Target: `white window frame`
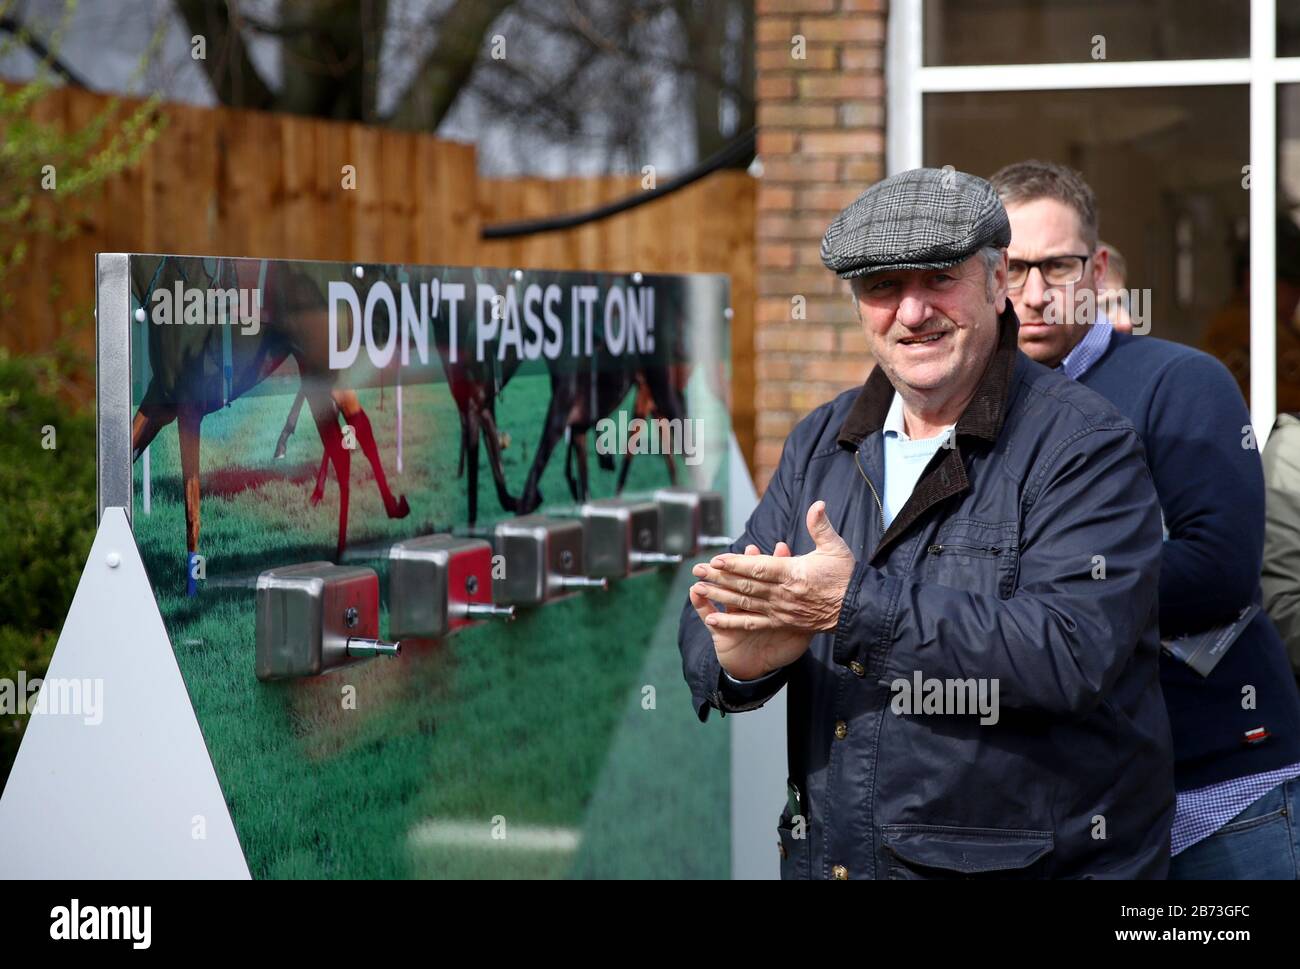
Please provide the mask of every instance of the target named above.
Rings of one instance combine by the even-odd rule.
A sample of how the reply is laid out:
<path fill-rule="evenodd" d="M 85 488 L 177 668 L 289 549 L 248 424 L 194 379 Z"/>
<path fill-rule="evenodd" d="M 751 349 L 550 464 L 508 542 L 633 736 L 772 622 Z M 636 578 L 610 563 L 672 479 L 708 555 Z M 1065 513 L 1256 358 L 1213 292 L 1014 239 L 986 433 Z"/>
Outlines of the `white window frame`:
<path fill-rule="evenodd" d="M 923 95 L 933 93 L 1150 88 L 1176 86 L 1248 85 L 1250 110 L 1250 187 L 1249 212 L 1251 289 L 1250 298 L 1250 414 L 1257 444 L 1262 448 L 1276 416 L 1275 264 L 1276 150 L 1276 109 L 1278 84 L 1300 83 L 1300 57 L 1276 57 L 1276 0 L 1250 0 L 1250 56 L 1246 58 L 940 67 L 923 65 L 923 0 L 892 0 L 889 13 L 886 58 L 886 167 L 889 174 L 921 166 L 923 158 Z"/>

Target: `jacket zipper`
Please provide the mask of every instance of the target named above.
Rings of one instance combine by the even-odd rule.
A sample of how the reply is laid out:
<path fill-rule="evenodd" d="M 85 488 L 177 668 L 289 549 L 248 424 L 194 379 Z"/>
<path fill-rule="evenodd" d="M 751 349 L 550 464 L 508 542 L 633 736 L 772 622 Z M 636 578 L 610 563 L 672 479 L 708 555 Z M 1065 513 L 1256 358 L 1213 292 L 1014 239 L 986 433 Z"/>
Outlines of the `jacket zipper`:
<path fill-rule="evenodd" d="M 855 464 L 871 492 L 875 501 L 878 512 L 878 520 L 880 528 L 880 535 L 882 540 L 886 531 L 883 512 L 883 505 L 878 494 L 877 490 L 871 480 L 862 467 L 860 463 L 860 450 L 855 451 Z"/>
<path fill-rule="evenodd" d="M 927 551 L 931 554 L 939 555 L 945 551 L 970 552 L 979 552 L 990 553 L 995 556 L 1001 554 L 1002 548 L 998 546 L 979 546 L 956 544 L 933 544 L 928 546 Z"/>

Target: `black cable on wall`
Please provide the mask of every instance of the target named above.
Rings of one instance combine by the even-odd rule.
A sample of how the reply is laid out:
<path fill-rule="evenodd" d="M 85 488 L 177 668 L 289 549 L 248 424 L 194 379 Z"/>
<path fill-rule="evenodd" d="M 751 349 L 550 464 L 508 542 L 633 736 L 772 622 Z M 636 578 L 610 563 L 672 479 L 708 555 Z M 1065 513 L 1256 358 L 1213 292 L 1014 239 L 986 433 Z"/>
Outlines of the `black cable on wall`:
<path fill-rule="evenodd" d="M 752 158 L 756 149 L 756 129 L 750 129 L 714 154 L 683 173 L 654 188 L 600 206 L 586 211 L 531 220 L 503 223 L 482 227 L 481 238 L 487 240 L 502 239 L 562 230 L 600 220 L 658 199 L 687 186 L 721 168 L 729 167 Z"/>

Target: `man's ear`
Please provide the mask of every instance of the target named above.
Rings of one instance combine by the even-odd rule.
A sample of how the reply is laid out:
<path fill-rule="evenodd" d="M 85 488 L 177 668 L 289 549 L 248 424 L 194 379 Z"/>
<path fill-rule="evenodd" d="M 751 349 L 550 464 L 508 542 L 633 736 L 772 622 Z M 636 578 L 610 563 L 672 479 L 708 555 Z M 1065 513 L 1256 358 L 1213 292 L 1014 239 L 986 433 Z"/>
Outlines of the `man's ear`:
<path fill-rule="evenodd" d="M 859 322 L 862 323 L 862 315 L 858 292 L 859 279 L 856 277 L 848 279 L 849 287 L 849 297 Z"/>
<path fill-rule="evenodd" d="M 1093 286 L 1095 290 L 1102 290 L 1109 264 L 1109 250 L 1099 246 L 1094 252 L 1092 263 Z"/>

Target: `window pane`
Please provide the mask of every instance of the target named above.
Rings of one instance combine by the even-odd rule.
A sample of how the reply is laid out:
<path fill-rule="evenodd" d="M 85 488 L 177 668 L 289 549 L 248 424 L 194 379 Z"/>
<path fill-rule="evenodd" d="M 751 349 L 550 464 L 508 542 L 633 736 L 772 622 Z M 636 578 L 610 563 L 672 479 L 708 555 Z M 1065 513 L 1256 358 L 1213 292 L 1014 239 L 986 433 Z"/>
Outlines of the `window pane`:
<path fill-rule="evenodd" d="M 1300 86 L 1288 85 L 1278 87 L 1277 116 L 1278 215 L 1275 225 L 1276 358 L 1277 406 L 1278 412 L 1300 412 L 1300 226 Z M 1249 273 L 1250 245 L 1247 219 L 1243 219 L 1234 241 L 1232 253 L 1232 290 L 1224 306 L 1210 321 L 1204 345 L 1227 364 L 1249 399 L 1251 289 L 1261 293 L 1260 286 L 1252 287 Z"/>
<path fill-rule="evenodd" d="M 925 64 L 938 66 L 1027 64 L 1244 57 L 1249 56 L 1249 5 L 1247 0 L 967 0 L 926 0 L 924 7 Z M 1279 2 L 1279 10 L 1289 5 Z"/>
<path fill-rule="evenodd" d="M 1300 56 L 1300 4 L 1279 0 L 1277 7 L 1277 56 Z"/>
<path fill-rule="evenodd" d="M 1248 193 L 1243 186 L 1243 168 L 1248 162 L 1248 91 L 1244 85 L 1211 87 L 1008 93 L 932 94 L 925 98 L 925 164 L 940 167 L 947 164 L 986 177 L 1008 162 L 1032 158 L 1058 162 L 1080 170 L 1098 195 L 1101 238 L 1121 251 L 1127 266 L 1125 288 L 1140 295 L 1150 335 L 1208 349 L 1205 339 L 1211 323 L 1234 299 L 1234 255 L 1248 220 Z"/>
<path fill-rule="evenodd" d="M 1300 412 L 1300 252 L 1300 85 L 1282 85 L 1278 89 L 1277 140 L 1279 182 L 1277 192 L 1279 215 L 1276 227 L 1275 249 L 1276 265 L 1276 344 L 1277 411 L 1282 412 Z M 1243 246 L 1242 259 L 1248 259 L 1249 249 Z M 1249 307 L 1248 293 L 1244 303 Z"/>

